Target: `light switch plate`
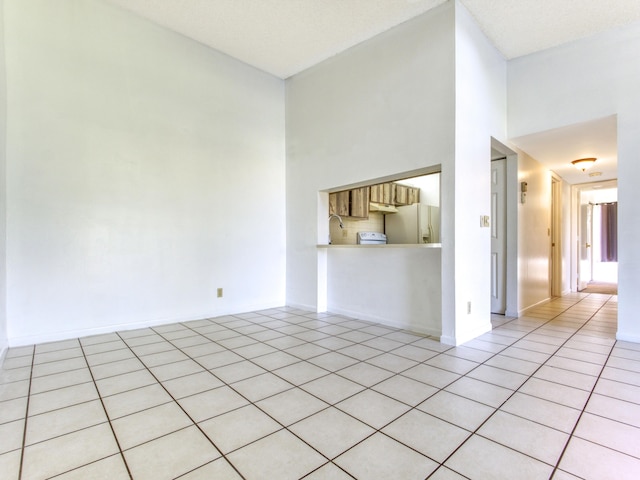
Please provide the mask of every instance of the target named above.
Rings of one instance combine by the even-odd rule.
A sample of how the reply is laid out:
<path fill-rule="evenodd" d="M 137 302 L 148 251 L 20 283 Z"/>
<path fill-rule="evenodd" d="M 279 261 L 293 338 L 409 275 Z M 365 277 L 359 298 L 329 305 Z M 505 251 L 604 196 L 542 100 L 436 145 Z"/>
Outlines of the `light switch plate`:
<path fill-rule="evenodd" d="M 482 228 L 486 228 L 490 227 L 490 217 L 486 215 L 482 215 L 481 218 L 480 223 Z"/>

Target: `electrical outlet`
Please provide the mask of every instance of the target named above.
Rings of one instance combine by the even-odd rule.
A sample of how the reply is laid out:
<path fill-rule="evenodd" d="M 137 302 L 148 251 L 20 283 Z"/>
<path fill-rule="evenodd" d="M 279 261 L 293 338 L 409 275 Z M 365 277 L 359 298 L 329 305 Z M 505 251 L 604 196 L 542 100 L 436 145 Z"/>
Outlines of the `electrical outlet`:
<path fill-rule="evenodd" d="M 468 301 L 467 304 L 467 314 L 471 314 L 471 301 Z"/>
<path fill-rule="evenodd" d="M 223 297 L 223 288 L 217 288 L 217 297 L 219 298 Z"/>
<path fill-rule="evenodd" d="M 348 236 L 348 231 L 346 229 L 342 229 L 342 236 L 343 238 Z"/>

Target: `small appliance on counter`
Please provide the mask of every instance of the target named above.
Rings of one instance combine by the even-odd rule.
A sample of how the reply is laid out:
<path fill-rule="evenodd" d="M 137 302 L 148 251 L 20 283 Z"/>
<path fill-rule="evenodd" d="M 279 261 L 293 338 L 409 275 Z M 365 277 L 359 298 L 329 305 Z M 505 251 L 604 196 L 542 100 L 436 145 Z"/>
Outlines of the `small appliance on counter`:
<path fill-rule="evenodd" d="M 387 243 L 387 239 L 385 233 L 375 232 L 357 232 L 357 244 L 366 245 L 379 245 Z"/>

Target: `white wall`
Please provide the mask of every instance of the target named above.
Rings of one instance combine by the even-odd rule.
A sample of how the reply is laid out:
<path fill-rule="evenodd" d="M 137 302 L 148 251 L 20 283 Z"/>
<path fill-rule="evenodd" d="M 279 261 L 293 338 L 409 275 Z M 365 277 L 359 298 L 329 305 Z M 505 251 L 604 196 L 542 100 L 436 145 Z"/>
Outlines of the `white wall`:
<path fill-rule="evenodd" d="M 326 238 L 326 194 L 321 196 L 320 191 L 441 164 L 443 172 L 454 159 L 454 69 L 453 4 L 447 3 L 417 18 L 405 23 L 291 78 L 286 81 L 287 129 L 287 304 L 323 309 L 326 290 L 326 250 L 319 252 L 315 244 Z M 329 309 L 347 308 L 334 302 L 328 305 Z M 374 314 L 373 308 L 367 307 L 360 314 Z M 446 238 L 452 241 L 452 230 L 446 233 Z M 388 294 L 402 294 L 398 288 Z M 380 293 L 372 290 L 372 298 Z"/>
<path fill-rule="evenodd" d="M 172 321 L 186 320 L 285 304 L 285 197 L 284 82 L 98 0 L 5 0 L 8 102 L 7 153 L 7 205 L 8 331 L 10 344 L 21 344 Z M 224 287 L 224 298 L 216 299 L 216 287 Z"/>
<path fill-rule="evenodd" d="M 550 257 L 550 242 L 549 229 L 551 225 L 551 174 L 548 169 L 524 152 L 519 152 L 518 161 L 518 183 L 527 181 L 527 193 L 525 203 L 518 203 L 518 281 L 519 297 L 518 314 L 524 314 L 526 310 L 550 299 L 549 267 Z"/>
<path fill-rule="evenodd" d="M 503 142 L 506 138 L 506 61 L 489 42 L 465 8 L 456 0 L 455 31 L 455 84 L 456 90 L 455 113 L 455 168 L 442 168 L 442 238 L 443 342 L 455 344 L 463 342 L 491 329 L 490 318 L 490 229 L 480 227 L 480 216 L 491 214 L 490 201 L 490 184 L 491 136 Z M 455 231 L 455 238 L 446 238 L 445 233 Z M 472 309 L 468 314 L 469 301 Z"/>
<path fill-rule="evenodd" d="M 619 281 L 618 339 L 640 341 L 640 323 L 637 313 L 640 308 L 640 297 L 636 293 L 640 280 L 640 233 L 639 210 L 636 192 L 640 177 L 640 163 L 636 160 L 640 147 L 640 89 L 640 68 L 637 60 L 640 53 L 640 24 L 636 23 L 628 26 L 509 62 L 508 96 L 509 100 L 509 135 L 516 137 L 617 114 L 618 159 Z"/>
<path fill-rule="evenodd" d="M 6 113 L 6 75 L 5 58 L 4 35 L 4 0 L 0 0 L 0 364 L 1 364 L 4 352 L 8 346 L 6 310 Z"/>
<path fill-rule="evenodd" d="M 438 337 L 441 333 L 441 267 L 440 248 L 391 246 L 361 248 L 355 247 L 328 247 L 328 274 L 331 281 L 328 285 L 328 301 L 332 312 Z"/>

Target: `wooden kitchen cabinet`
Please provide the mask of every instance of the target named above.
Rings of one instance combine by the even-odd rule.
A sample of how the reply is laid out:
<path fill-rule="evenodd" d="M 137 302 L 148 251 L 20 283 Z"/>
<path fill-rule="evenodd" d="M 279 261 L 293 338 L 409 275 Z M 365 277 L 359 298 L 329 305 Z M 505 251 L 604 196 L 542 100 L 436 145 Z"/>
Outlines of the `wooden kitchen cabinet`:
<path fill-rule="evenodd" d="M 402 205 L 410 205 L 419 202 L 419 197 L 420 191 L 418 188 L 412 187 L 405 185 L 400 184 L 396 184 L 396 190 L 395 205 L 401 206 Z"/>
<path fill-rule="evenodd" d="M 329 215 L 336 214 L 340 216 L 349 216 L 349 210 L 350 198 L 349 191 L 340 191 L 342 192 L 329 193 Z"/>
<path fill-rule="evenodd" d="M 396 187 L 396 183 L 385 183 L 371 186 L 371 202 L 384 204 L 391 205 L 395 205 Z"/>
<path fill-rule="evenodd" d="M 335 214 L 346 217 L 368 218 L 369 212 L 369 187 L 363 187 L 361 188 L 331 193 L 329 195 L 329 214 Z"/>
<path fill-rule="evenodd" d="M 350 191 L 350 216 L 353 217 L 364 218 L 368 218 L 369 214 L 369 205 L 370 187 L 361 187 L 363 188 L 354 189 Z"/>

